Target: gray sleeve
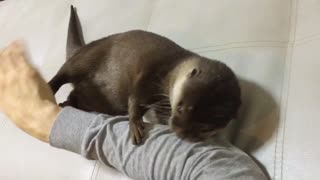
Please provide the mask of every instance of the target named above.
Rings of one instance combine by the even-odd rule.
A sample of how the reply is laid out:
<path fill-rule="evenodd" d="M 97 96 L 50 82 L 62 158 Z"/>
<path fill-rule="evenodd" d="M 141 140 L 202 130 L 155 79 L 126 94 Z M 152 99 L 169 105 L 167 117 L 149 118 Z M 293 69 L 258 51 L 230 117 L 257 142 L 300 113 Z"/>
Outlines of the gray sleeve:
<path fill-rule="evenodd" d="M 128 116 L 111 116 L 84 112 L 70 107 L 65 107 L 59 114 L 51 130 L 50 139 L 50 144 L 55 147 L 60 148 L 80 154 L 89 159 L 97 159 L 105 164 L 113 167 L 134 179 L 174 180 L 187 179 L 194 180 L 199 179 L 203 180 L 210 179 L 215 179 L 219 180 L 226 179 L 243 179 L 250 180 L 256 179 L 260 180 L 267 179 L 259 167 L 253 162 L 249 156 L 231 145 L 222 137 L 218 136 L 209 142 L 189 143 L 178 138 L 171 132 L 167 126 L 161 125 L 148 126 L 149 132 L 142 146 L 133 146 L 129 137 L 128 126 Z"/>

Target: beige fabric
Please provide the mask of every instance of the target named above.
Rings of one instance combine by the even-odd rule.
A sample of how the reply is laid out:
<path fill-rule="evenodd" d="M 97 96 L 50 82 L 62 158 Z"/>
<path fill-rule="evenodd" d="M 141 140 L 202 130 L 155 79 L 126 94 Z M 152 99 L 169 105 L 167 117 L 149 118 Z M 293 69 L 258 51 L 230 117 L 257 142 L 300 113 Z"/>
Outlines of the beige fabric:
<path fill-rule="evenodd" d="M 237 122 L 231 125 L 227 134 L 231 140 L 242 149 L 251 154 L 265 167 L 272 179 L 303 179 L 312 180 L 320 177 L 317 164 L 320 159 L 320 148 L 316 139 L 320 134 L 317 130 L 320 125 L 318 108 L 320 100 L 319 92 L 320 86 L 318 82 L 320 59 L 319 49 L 320 45 L 320 0 L 246 0 L 242 1 L 226 0 L 175 0 L 142 0 L 138 1 L 126 0 L 70 0 L 60 1 L 38 0 L 8 0 L 0 3 L 0 47 L 19 37 L 26 39 L 30 47 L 34 63 L 49 80 L 64 62 L 66 37 L 70 5 L 75 4 L 82 23 L 84 35 L 87 42 L 118 32 L 134 29 L 143 29 L 155 32 L 168 37 L 183 46 L 205 56 L 222 60 L 232 67 L 241 79 L 243 95 L 243 105 Z M 86 160 L 77 155 L 52 148 L 45 144 L 33 139 L 13 126 L 5 117 L 0 116 L 0 147 L 6 151 L 0 154 L 0 179 L 12 180 L 25 179 L 73 179 L 128 179 L 117 172 L 96 162 Z M 67 87 L 58 93 L 58 100 L 62 100 L 71 88 Z"/>

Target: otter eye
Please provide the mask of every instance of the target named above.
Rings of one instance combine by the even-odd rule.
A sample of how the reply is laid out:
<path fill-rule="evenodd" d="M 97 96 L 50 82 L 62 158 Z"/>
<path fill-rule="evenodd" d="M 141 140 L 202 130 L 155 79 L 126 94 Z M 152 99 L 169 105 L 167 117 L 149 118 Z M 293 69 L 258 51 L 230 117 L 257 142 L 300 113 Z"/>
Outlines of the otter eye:
<path fill-rule="evenodd" d="M 177 106 L 177 111 L 180 113 L 182 113 L 183 109 L 183 103 L 184 102 L 180 101 Z"/>
<path fill-rule="evenodd" d="M 192 77 L 197 74 L 198 70 L 196 68 L 192 68 L 194 69 L 190 72 L 190 77 Z"/>

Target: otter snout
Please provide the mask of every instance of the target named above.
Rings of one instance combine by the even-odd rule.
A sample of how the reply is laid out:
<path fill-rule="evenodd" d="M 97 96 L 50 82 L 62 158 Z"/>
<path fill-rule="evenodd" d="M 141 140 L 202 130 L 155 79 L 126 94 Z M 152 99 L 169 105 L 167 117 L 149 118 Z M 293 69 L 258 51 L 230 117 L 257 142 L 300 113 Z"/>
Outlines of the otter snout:
<path fill-rule="evenodd" d="M 189 122 L 180 118 L 182 117 L 180 117 L 175 116 L 170 119 L 170 127 L 173 132 L 175 132 L 176 135 L 181 138 L 191 142 L 196 142 L 203 141 L 213 136 L 218 132 L 224 128 L 218 128 L 206 126 L 199 126 L 199 124 L 189 123 L 191 122 L 187 123 Z"/>

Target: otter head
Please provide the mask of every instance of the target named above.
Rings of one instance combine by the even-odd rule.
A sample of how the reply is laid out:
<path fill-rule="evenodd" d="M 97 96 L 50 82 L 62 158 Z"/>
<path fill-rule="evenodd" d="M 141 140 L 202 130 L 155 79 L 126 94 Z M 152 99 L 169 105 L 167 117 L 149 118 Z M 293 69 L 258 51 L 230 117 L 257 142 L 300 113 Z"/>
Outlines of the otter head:
<path fill-rule="evenodd" d="M 180 137 L 194 142 L 197 141 L 201 141 L 213 136 L 218 131 L 226 127 L 231 120 L 235 117 L 241 103 L 240 90 L 237 78 L 231 70 L 223 63 L 199 57 L 200 61 L 191 60 L 182 64 L 180 69 L 178 70 L 176 79 L 172 85 L 172 90 L 170 94 L 171 107 L 172 109 L 171 116 L 169 122 L 171 129 Z"/>

